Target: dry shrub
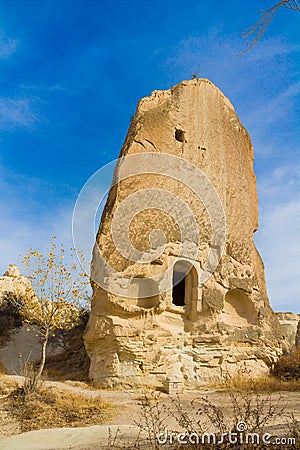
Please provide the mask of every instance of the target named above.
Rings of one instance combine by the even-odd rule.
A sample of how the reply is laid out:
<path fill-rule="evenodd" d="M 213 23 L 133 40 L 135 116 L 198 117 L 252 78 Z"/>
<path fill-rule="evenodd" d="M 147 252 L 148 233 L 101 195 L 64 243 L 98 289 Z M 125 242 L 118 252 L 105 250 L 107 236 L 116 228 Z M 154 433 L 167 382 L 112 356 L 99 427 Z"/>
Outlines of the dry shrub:
<path fill-rule="evenodd" d="M 108 403 L 99 398 L 92 398 L 85 395 L 80 395 L 64 390 L 59 391 L 54 388 L 42 388 L 37 389 L 28 395 L 24 394 L 24 389 L 20 388 L 11 393 L 7 400 L 6 409 L 21 423 L 22 432 L 54 427 L 71 427 L 86 426 L 96 424 L 101 424 L 108 415 L 110 407 Z"/>
<path fill-rule="evenodd" d="M 284 425 L 283 434 L 296 440 L 288 444 L 276 445 L 277 449 L 300 449 L 299 438 L 299 423 L 285 414 L 285 406 L 284 399 L 279 395 L 274 396 L 251 389 L 243 391 L 229 391 L 227 394 L 229 398 L 230 410 L 225 410 L 218 400 L 212 401 L 207 397 L 194 398 L 189 408 L 185 408 L 179 395 L 173 399 L 172 407 L 164 407 L 155 395 L 151 402 L 147 396 L 142 403 L 142 412 L 141 421 L 139 425 L 142 431 L 146 432 L 147 441 L 140 439 L 137 447 L 130 446 L 126 447 L 128 449 L 136 448 L 140 449 L 163 450 L 186 450 L 190 449 L 207 450 L 228 450 L 257 448 L 264 449 L 273 448 L 273 445 L 264 444 L 261 438 L 259 445 L 256 440 L 252 441 L 252 436 L 261 436 L 276 422 Z M 184 445 L 175 438 L 179 436 L 179 431 L 186 437 L 193 435 L 199 436 L 199 443 L 190 443 L 186 439 Z M 222 435 L 226 436 L 230 432 L 235 433 L 239 440 L 238 444 L 225 439 L 223 443 L 220 443 Z M 171 416 L 176 419 L 177 425 L 175 430 L 168 427 L 168 418 Z M 241 441 L 241 424 L 246 426 L 243 437 Z M 245 441 L 247 433 L 249 433 L 249 442 Z M 125 448 L 120 446 L 115 448 Z M 215 436 L 214 440 L 211 433 Z"/>
<path fill-rule="evenodd" d="M 146 392 L 144 396 L 140 397 L 140 403 L 142 407 L 140 421 L 138 425 L 142 432 L 146 432 L 146 441 L 149 449 L 157 449 L 157 435 L 163 432 L 167 425 L 167 420 L 171 413 L 165 406 L 161 400 L 160 393 L 152 392 L 149 396 Z M 140 440 L 140 444 L 142 444 L 142 440 Z"/>
<path fill-rule="evenodd" d="M 236 375 L 232 376 L 227 373 L 224 377 L 224 381 L 211 384 L 209 387 L 214 388 L 231 391 L 238 391 L 243 392 L 247 391 L 252 392 L 257 392 L 268 393 L 284 391 L 300 391 L 300 378 L 295 378 L 281 377 L 274 375 L 277 370 L 275 365 L 274 371 L 271 374 L 259 377 L 254 377 L 251 371 L 245 367 L 241 368 Z M 299 365 L 300 359 L 297 364 L 297 358 L 300 358 L 300 353 L 299 351 L 296 359 L 294 355 L 287 357 L 281 357 L 278 361 L 278 366 L 282 367 L 282 371 L 287 375 L 287 367 L 286 358 L 289 362 L 291 358 L 293 362 L 291 363 L 294 368 Z M 291 365 L 289 367 L 290 373 L 292 372 Z"/>
<path fill-rule="evenodd" d="M 235 377 L 226 384 L 225 388 L 235 390 L 241 391 L 254 390 L 261 392 L 265 392 L 272 393 L 270 392 L 291 391 L 300 391 L 300 385 L 299 381 L 295 380 L 288 380 L 288 381 L 276 378 L 275 376 L 267 376 L 254 379 L 249 379 L 251 378 L 239 375 Z"/>
<path fill-rule="evenodd" d="M 279 379 L 288 381 L 293 380 L 300 381 L 300 347 L 291 352 L 289 355 L 280 357 L 277 362 L 274 366 L 271 372 L 273 375 Z"/>

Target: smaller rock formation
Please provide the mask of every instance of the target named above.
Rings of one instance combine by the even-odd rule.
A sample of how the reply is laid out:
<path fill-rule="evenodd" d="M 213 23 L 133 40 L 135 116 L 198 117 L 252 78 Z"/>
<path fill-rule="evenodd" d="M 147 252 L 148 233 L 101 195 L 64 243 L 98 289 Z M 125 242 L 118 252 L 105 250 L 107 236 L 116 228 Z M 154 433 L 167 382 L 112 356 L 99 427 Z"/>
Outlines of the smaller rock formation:
<path fill-rule="evenodd" d="M 27 278 L 22 276 L 18 267 L 14 264 L 10 264 L 8 269 L 0 279 L 0 306 L 2 302 L 6 293 L 19 294 L 24 294 L 27 289 L 31 286 L 30 282 Z"/>
<path fill-rule="evenodd" d="M 281 327 L 282 333 L 284 338 L 283 343 L 283 349 L 284 353 L 289 353 L 295 346 L 298 347 L 300 346 L 300 314 L 296 314 L 291 312 L 278 312 L 276 314 L 279 320 Z"/>
<path fill-rule="evenodd" d="M 4 273 L 3 277 L 11 277 L 15 278 L 17 277 L 21 277 L 21 274 L 19 269 L 17 265 L 13 264 L 9 264 L 9 269 Z"/>

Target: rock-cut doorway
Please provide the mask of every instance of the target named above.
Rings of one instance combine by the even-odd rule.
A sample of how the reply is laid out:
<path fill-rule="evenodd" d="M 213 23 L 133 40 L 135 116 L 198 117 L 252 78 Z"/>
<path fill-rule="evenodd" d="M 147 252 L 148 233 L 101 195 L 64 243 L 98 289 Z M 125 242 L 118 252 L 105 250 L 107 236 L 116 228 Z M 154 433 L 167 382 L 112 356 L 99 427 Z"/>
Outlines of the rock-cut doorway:
<path fill-rule="evenodd" d="M 172 303 L 177 306 L 183 307 L 190 303 L 191 287 L 191 270 L 192 266 L 189 262 L 185 261 L 180 261 L 175 263 L 173 270 L 172 291 Z"/>

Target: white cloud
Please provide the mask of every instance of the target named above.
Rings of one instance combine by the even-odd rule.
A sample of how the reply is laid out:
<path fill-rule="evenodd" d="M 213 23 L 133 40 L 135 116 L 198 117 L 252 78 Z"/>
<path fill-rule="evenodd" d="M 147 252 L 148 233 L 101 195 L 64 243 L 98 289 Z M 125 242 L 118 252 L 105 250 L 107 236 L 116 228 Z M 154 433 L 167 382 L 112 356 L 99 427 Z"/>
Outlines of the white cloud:
<path fill-rule="evenodd" d="M 8 131 L 11 131 L 17 128 L 32 128 L 35 123 L 39 122 L 41 118 L 39 114 L 36 110 L 36 102 L 31 99 L 25 98 L 6 98 L 0 97 L 0 129 Z"/>
<path fill-rule="evenodd" d="M 287 311 L 300 312 L 300 271 L 299 267 L 300 243 L 299 233 L 300 223 L 299 166 L 285 166 L 276 169 L 267 177 L 260 180 L 258 185 L 260 196 L 260 224 L 259 229 L 255 236 L 256 243 L 265 264 L 267 287 L 272 307 L 276 310 Z"/>
<path fill-rule="evenodd" d="M 76 215 L 76 240 L 74 244 L 72 233 L 72 221 L 76 198 L 72 190 L 68 191 L 68 186 L 51 186 L 46 180 L 26 177 L 22 175 L 11 173 L 6 169 L 2 168 L 2 176 L 0 176 L 0 208 L 1 212 L 0 231 L 0 276 L 4 273 L 10 263 L 18 263 L 29 248 L 34 248 L 44 252 L 49 248 L 51 236 L 55 234 L 57 244 L 63 243 L 66 250 L 74 247 L 84 253 L 85 269 L 88 273 L 91 259 L 95 235 L 98 229 L 100 217 L 97 211 L 99 204 L 109 185 L 96 188 L 86 191 Z M 45 197 L 45 192 L 49 193 L 48 203 Z M 60 196 L 63 190 L 65 197 Z M 104 206 L 102 201 L 100 209 Z"/>
<path fill-rule="evenodd" d="M 207 77 L 217 83 L 222 83 L 223 89 L 226 85 L 231 93 L 237 91 L 243 91 L 245 85 L 249 85 L 255 80 L 257 71 L 261 74 L 267 72 L 272 73 L 272 81 L 273 83 L 281 79 L 281 75 L 289 69 L 291 62 L 287 59 L 291 53 L 295 53 L 300 50 L 300 46 L 286 42 L 283 37 L 264 39 L 263 45 L 259 45 L 250 52 L 239 58 L 237 56 L 241 51 L 243 43 L 239 35 L 225 35 L 221 29 L 213 28 L 210 32 L 204 35 L 189 36 L 181 41 L 171 49 L 167 49 L 169 55 L 165 60 L 163 64 L 163 69 L 168 70 L 173 78 L 174 74 L 179 77 L 191 77 L 192 73 L 197 73 L 199 77 Z M 276 76 L 272 72 L 272 68 L 274 71 L 274 63 L 276 63 Z M 282 57 L 286 62 L 282 65 Z"/>
<path fill-rule="evenodd" d="M 166 49 L 171 56 L 166 57 L 162 68 L 170 73 L 171 83 L 183 78 L 190 78 L 194 72 L 200 77 L 206 77 L 216 84 L 228 96 L 235 107 L 242 122 L 257 136 L 266 132 L 284 119 L 289 118 L 289 123 L 294 115 L 295 106 L 300 90 L 300 83 L 295 81 L 297 73 L 294 62 L 299 58 L 300 46 L 286 41 L 283 36 L 275 38 L 266 38 L 250 52 L 239 58 L 237 56 L 242 46 L 241 38 L 236 35 L 229 36 L 224 34 L 222 29 L 212 29 L 208 34 L 202 35 L 190 36 L 184 39 L 170 50 Z"/>
<path fill-rule="evenodd" d="M 286 40 L 280 35 L 276 37 L 268 37 L 264 36 L 264 39 L 260 41 L 256 47 L 249 52 L 245 54 L 241 58 L 241 62 L 245 57 L 249 62 L 251 64 L 261 64 L 261 62 L 268 63 L 272 60 L 278 56 L 282 56 L 291 54 L 300 50 L 300 46 Z"/>
<path fill-rule="evenodd" d="M 292 84 L 285 87 L 285 89 L 278 94 L 273 97 L 268 101 L 263 102 L 260 107 L 253 110 L 246 116 L 246 121 L 248 126 L 254 128 L 256 127 L 260 129 L 264 128 L 265 129 L 267 125 L 273 124 L 275 122 L 280 120 L 285 117 L 289 114 L 293 114 L 294 107 L 300 92 L 300 81 Z"/>
<path fill-rule="evenodd" d="M 0 205 L 3 212 L 0 224 L 0 246 L 1 252 L 0 273 L 4 273 L 10 263 L 18 263 L 19 259 L 19 255 L 24 255 L 29 248 L 39 248 L 42 252 L 49 246 L 52 235 L 56 235 L 58 243 L 63 242 L 67 248 L 72 247 L 71 221 L 72 219 L 72 205 L 60 205 L 56 208 L 51 209 L 47 215 L 45 213 L 35 217 L 24 217 L 18 214 L 21 209 L 17 203 L 6 203 Z"/>
<path fill-rule="evenodd" d="M 49 204 L 39 196 L 39 192 L 52 192 L 52 195 L 56 196 L 59 187 L 49 185 L 46 181 L 35 178 L 29 178 L 22 175 L 10 173 L 6 168 L 1 168 L 0 187 L 0 208 L 1 212 L 0 231 L 0 252 L 1 256 L 0 265 L 0 276 L 7 268 L 9 263 L 17 263 L 20 255 L 24 255 L 25 251 L 30 248 L 39 248 L 43 251 L 50 242 L 51 236 L 56 234 L 58 242 L 64 242 L 66 246 L 72 247 L 71 226 L 73 203 L 69 199 L 53 202 L 49 197 Z"/>
<path fill-rule="evenodd" d="M 13 39 L 6 37 L 6 36 L 3 30 L 1 30 L 0 33 L 0 58 L 5 59 L 9 57 L 14 53 L 15 53 L 17 46 L 17 41 Z"/>
<path fill-rule="evenodd" d="M 299 196 L 300 178 L 300 165 L 296 163 L 294 164 L 285 164 L 274 169 L 269 173 L 262 176 L 258 179 L 258 186 L 260 205 L 266 213 L 270 214 L 274 211 L 274 207 L 283 207 L 287 204 L 294 201 Z"/>
<path fill-rule="evenodd" d="M 106 198 L 105 195 L 108 187 L 106 187 L 99 185 L 99 187 L 92 186 L 85 188 L 85 191 L 81 193 L 77 200 L 76 206 L 73 211 L 73 216 L 72 229 L 75 248 L 83 252 L 84 258 L 86 265 L 86 272 L 89 272 L 89 263 L 91 262 L 92 252 L 99 226 L 102 213 Z"/>

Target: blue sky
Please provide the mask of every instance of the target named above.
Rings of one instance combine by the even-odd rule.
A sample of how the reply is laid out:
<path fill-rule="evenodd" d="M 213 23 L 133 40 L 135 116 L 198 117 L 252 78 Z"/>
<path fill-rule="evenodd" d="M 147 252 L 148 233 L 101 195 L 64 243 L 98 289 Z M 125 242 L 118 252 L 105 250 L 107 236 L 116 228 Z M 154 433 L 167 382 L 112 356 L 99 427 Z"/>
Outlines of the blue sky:
<path fill-rule="evenodd" d="M 300 312 L 299 303 L 300 282 L 298 257 L 300 253 L 299 122 L 300 65 L 299 50 L 300 13 L 283 8 L 278 12 L 264 37 L 254 49 L 240 58 L 236 56 L 243 48 L 242 31 L 258 19 L 260 10 L 269 8 L 275 1 L 188 1 L 171 0 L 146 2 L 113 0 L 109 2 L 98 1 L 0 0 L 0 142 L 1 154 L 0 165 L 1 213 L 0 236 L 0 271 L 4 273 L 9 263 L 18 261 L 18 255 L 30 247 L 44 248 L 53 233 L 68 246 L 72 246 L 71 229 L 72 213 L 77 196 L 86 180 L 99 168 L 117 157 L 138 100 L 155 89 L 166 89 L 197 72 L 198 76 L 209 78 L 230 98 L 243 124 L 249 132 L 254 146 L 259 199 L 260 228 L 256 235 L 256 242 L 265 263 L 269 298 L 274 309 Z"/>

